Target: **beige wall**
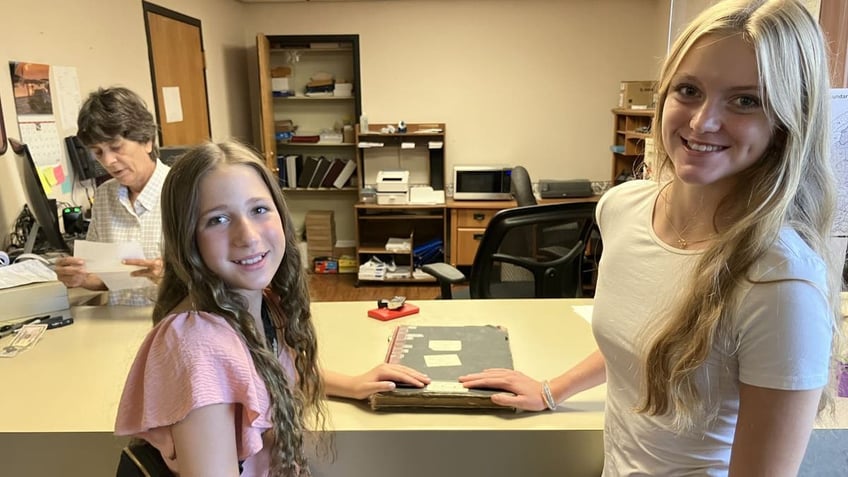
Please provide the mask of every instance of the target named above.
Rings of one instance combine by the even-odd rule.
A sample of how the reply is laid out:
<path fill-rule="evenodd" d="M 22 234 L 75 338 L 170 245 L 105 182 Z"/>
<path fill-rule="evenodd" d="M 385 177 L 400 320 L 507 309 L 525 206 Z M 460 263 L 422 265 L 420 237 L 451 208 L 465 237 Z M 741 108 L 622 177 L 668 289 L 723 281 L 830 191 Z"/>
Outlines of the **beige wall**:
<path fill-rule="evenodd" d="M 141 0 L 43 0 L 34 4 L 30 2 L 4 2 L 3 11 L 5 20 L 0 30 L 0 96 L 8 136 L 20 138 L 13 100 L 8 61 L 24 61 L 76 67 L 82 97 L 99 86 L 123 85 L 139 93 L 153 110 L 153 97 Z M 246 138 L 251 137 L 246 55 L 242 19 L 243 5 L 232 0 L 158 0 L 156 4 L 201 20 L 207 64 L 207 77 L 212 134 L 215 139 L 236 136 Z M 16 156 L 10 151 L 0 157 L 0 245 L 5 247 L 9 228 L 20 211 L 25 200 L 20 183 Z M 55 194 L 58 199 L 87 205 L 84 192 L 77 185 L 73 200 L 70 196 Z M 60 131 L 61 137 L 76 133 L 74 127 Z"/>
<path fill-rule="evenodd" d="M 372 123 L 404 120 L 408 122 L 440 121 L 448 124 L 447 165 L 463 163 L 525 164 L 534 178 L 586 178 L 605 181 L 610 174 L 611 107 L 616 105 L 619 80 L 653 78 L 667 38 L 669 0 L 496 0 L 332 2 L 249 4 L 228 0 L 159 0 L 157 4 L 201 20 L 207 63 L 207 76 L 213 139 L 253 136 L 255 117 L 255 33 L 282 34 L 356 33 L 360 35 L 363 107 Z M 141 0 L 43 0 L 33 7 L 27 2 L 12 2 L 4 6 L 5 23 L 0 31 L 0 60 L 28 61 L 76 67 L 83 95 L 101 85 L 121 84 L 137 91 L 153 105 Z M 7 230 L 24 202 L 13 153 L 0 156 L 0 241 L 5 245 Z M 9 136 L 19 137 L 8 69 L 0 67 L 0 95 Z M 76 193 L 76 202 L 83 204 L 84 194 Z"/>
<path fill-rule="evenodd" d="M 664 54 L 668 20 L 668 2 L 660 0 L 545 0 L 493 1 L 424 1 L 322 2 L 246 5 L 245 28 L 268 34 L 352 33 L 360 35 L 363 110 L 371 122 L 443 122 L 447 123 L 446 164 L 524 164 L 533 178 L 608 180 L 611 173 L 612 118 L 609 109 L 617 105 L 619 81 L 655 78 L 659 58 Z M 249 42 L 255 31 L 248 31 Z"/>

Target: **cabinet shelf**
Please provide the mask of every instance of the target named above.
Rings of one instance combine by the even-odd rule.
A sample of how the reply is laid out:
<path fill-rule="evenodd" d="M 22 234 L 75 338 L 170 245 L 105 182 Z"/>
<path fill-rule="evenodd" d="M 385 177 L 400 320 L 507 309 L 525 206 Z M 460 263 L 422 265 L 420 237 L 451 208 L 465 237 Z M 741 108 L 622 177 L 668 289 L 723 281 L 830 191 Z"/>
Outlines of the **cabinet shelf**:
<path fill-rule="evenodd" d="M 366 244 L 359 247 L 358 253 L 363 254 L 377 254 L 400 255 L 409 255 L 412 253 L 411 250 L 401 251 L 393 251 L 385 249 L 384 245 L 370 244 Z"/>
<path fill-rule="evenodd" d="M 307 45 L 301 47 L 271 48 L 270 47 L 269 52 L 274 54 L 295 53 L 351 53 L 354 49 L 351 47 L 323 48 L 312 48 Z"/>
<path fill-rule="evenodd" d="M 306 153 L 311 148 L 327 148 L 337 152 L 340 159 L 355 160 L 355 143 L 281 143 L 276 140 L 277 119 L 286 118 L 302 131 L 320 131 L 343 123 L 346 119 L 359 117 L 361 110 L 359 59 L 359 35 L 271 35 L 257 34 L 257 69 L 259 78 L 261 141 L 261 148 L 269 168 L 277 169 L 277 155 Z M 309 78 L 318 71 L 330 72 L 336 80 L 342 79 L 353 84 L 353 93 L 348 96 L 307 96 L 303 94 Z M 273 84 L 272 71 L 282 67 L 288 67 L 292 69 L 288 87 L 297 94 L 293 96 L 274 96 L 272 89 Z M 295 52 L 301 55 L 299 61 L 294 60 Z"/>
<path fill-rule="evenodd" d="M 616 108 L 612 110 L 614 117 L 614 129 L 613 147 L 620 149 L 612 152 L 612 182 L 617 183 L 638 176 L 638 166 L 644 160 L 646 141 L 652 137 L 651 133 L 641 132 L 651 127 L 655 110 L 639 110 Z"/>
<path fill-rule="evenodd" d="M 356 145 L 352 143 L 329 143 L 325 142 L 311 143 L 302 143 L 282 142 L 278 142 L 277 147 L 289 148 L 306 147 L 339 147 L 350 148 Z"/>
<path fill-rule="evenodd" d="M 317 96 L 313 97 L 300 95 L 294 96 L 273 96 L 275 101 L 349 101 L 357 98 L 354 96 Z"/>
<path fill-rule="evenodd" d="M 345 192 L 356 192 L 358 189 L 355 187 L 345 187 L 340 189 L 333 187 L 307 188 L 299 188 L 301 187 L 294 188 L 284 187 L 281 189 L 285 192 L 330 192 L 334 193 Z"/>
<path fill-rule="evenodd" d="M 373 220 L 377 221 L 384 220 L 389 220 L 393 221 L 396 220 L 443 220 L 445 215 L 415 215 L 393 214 L 391 215 L 361 215 L 360 218 L 362 220 Z"/>

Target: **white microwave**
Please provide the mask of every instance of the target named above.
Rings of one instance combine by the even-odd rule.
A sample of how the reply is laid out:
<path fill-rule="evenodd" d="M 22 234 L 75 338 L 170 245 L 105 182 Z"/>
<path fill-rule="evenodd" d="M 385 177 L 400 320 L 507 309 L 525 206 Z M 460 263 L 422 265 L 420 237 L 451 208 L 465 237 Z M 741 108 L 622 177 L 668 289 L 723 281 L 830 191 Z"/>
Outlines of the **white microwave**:
<path fill-rule="evenodd" d="M 454 200 L 507 200 L 511 199 L 510 189 L 512 168 L 503 166 L 453 166 Z"/>

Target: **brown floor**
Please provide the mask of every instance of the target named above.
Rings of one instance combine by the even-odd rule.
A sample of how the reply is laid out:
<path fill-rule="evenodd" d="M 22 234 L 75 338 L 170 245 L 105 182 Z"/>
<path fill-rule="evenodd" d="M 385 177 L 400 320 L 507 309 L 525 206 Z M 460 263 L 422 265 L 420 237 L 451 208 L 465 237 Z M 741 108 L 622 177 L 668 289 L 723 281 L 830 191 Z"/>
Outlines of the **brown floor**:
<path fill-rule="evenodd" d="M 405 286 L 399 286 L 373 282 L 362 282 L 359 287 L 355 287 L 356 279 L 356 274 L 309 274 L 309 284 L 312 301 L 318 302 L 325 301 L 365 301 L 391 298 L 396 295 L 400 295 L 412 300 L 433 299 L 438 298 L 440 293 L 437 283 L 419 285 L 411 284 L 397 284 Z"/>

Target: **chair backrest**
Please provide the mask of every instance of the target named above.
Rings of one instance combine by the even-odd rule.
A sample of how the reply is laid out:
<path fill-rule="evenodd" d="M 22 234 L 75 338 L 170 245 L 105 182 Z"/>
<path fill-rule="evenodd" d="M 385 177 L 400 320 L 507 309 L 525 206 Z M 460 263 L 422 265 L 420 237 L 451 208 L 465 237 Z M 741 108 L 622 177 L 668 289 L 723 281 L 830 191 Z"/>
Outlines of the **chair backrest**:
<path fill-rule="evenodd" d="M 518 207 L 499 211 L 491 220 L 483 236 L 474 260 L 470 281 L 470 298 L 570 298 L 582 296 L 582 268 L 585 246 L 593 225 L 596 202 L 563 203 Z M 503 274 L 503 268 L 521 268 L 521 274 Z"/>
<path fill-rule="evenodd" d="M 538 204 L 533 193 L 532 184 L 528 171 L 522 166 L 516 166 L 512 169 L 510 178 L 511 194 L 519 207 L 528 206 Z"/>

